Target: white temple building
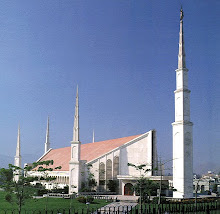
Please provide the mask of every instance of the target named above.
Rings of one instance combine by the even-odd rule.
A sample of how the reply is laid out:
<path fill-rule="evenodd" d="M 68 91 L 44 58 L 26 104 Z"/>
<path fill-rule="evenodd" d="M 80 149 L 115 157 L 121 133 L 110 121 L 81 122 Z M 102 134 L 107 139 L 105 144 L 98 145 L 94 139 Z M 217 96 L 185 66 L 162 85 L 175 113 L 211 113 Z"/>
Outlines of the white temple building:
<path fill-rule="evenodd" d="M 78 89 L 77 91 L 75 113 L 73 136 L 73 141 L 70 142 L 71 146 L 57 149 L 50 149 L 37 161 L 54 160 L 54 166 L 60 166 L 63 168 L 49 172 L 48 171 L 48 176 L 56 177 L 56 180 L 52 182 L 52 186 L 47 188 L 51 188 L 55 186 L 60 187 L 69 186 L 69 193 L 79 192 L 81 188 L 82 183 L 87 181 L 89 174 L 93 174 L 97 185 L 94 189 L 98 192 L 108 191 L 107 184 L 109 180 L 118 180 L 118 194 L 133 195 L 132 186 L 140 175 L 136 169 L 128 166 L 128 163 L 137 164 L 137 165 L 146 164 L 148 169 L 150 169 L 146 176 L 150 178 L 158 173 L 153 170 L 157 165 L 156 134 L 156 130 L 151 130 L 143 134 L 132 136 L 98 142 L 94 142 L 85 144 L 81 144 L 79 137 L 79 109 L 78 100 L 79 102 Z M 31 176 L 41 176 L 41 172 L 31 172 Z M 48 129 L 46 133 L 50 133 Z"/>
<path fill-rule="evenodd" d="M 48 176 L 55 176 L 56 180 L 53 181 L 52 186 L 63 187 L 69 185 L 69 193 L 79 192 L 83 184 L 92 173 L 97 184 L 95 188 L 96 192 L 108 191 L 107 184 L 109 180 L 114 180 L 118 182 L 118 193 L 124 195 L 133 195 L 132 187 L 140 175 L 139 171 L 132 167 L 127 166 L 129 162 L 135 165 L 147 164 L 149 170 L 145 176 L 154 180 L 159 180 L 161 176 L 157 176 L 157 171 L 153 170 L 158 166 L 157 153 L 157 142 L 155 130 L 150 130 L 138 135 L 130 136 L 98 142 L 86 143 L 81 143 L 80 139 L 79 118 L 79 94 L 77 86 L 74 123 L 73 132 L 73 138 L 69 145 L 64 148 L 52 149 L 50 144 L 49 135 L 49 119 L 48 117 L 45 148 L 45 152 L 37 161 L 54 160 L 54 166 L 60 166 L 63 168 L 49 172 Z M 180 15 L 179 50 L 178 59 L 178 68 L 176 72 L 175 108 L 175 122 L 172 123 L 173 129 L 173 187 L 178 190 L 174 194 L 174 198 L 189 198 L 193 196 L 193 160 L 192 137 L 192 122 L 190 122 L 190 91 L 188 88 L 188 70 L 186 67 L 183 32 L 183 12 L 181 8 Z M 17 160 L 20 156 L 20 151 L 17 147 L 15 159 L 17 164 L 21 163 Z M 42 176 L 37 172 L 32 172 L 33 175 Z M 20 139 L 19 146 L 20 148 Z"/>

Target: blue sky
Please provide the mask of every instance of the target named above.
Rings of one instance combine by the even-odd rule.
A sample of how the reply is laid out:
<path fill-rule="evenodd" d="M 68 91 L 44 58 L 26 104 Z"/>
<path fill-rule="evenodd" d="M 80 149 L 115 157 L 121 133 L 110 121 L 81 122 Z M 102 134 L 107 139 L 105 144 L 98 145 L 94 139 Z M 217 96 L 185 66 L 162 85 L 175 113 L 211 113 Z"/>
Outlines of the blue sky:
<path fill-rule="evenodd" d="M 72 136 L 76 86 L 79 85 L 80 107 L 80 136 L 82 143 L 88 143 L 92 141 L 92 131 L 95 130 L 95 140 L 99 141 L 143 133 L 151 129 L 157 129 L 158 145 L 158 153 L 164 160 L 172 158 L 172 128 L 171 124 L 174 120 L 174 106 L 175 72 L 177 65 L 179 22 L 179 10 L 182 2 L 184 13 L 184 31 L 187 69 L 189 69 L 189 88 L 191 92 L 191 119 L 194 124 L 194 165 L 196 171 L 200 164 L 210 162 L 219 165 L 220 159 L 220 124 L 219 120 L 220 100 L 220 76 L 219 72 L 220 62 L 220 27 L 220 2 L 216 0 L 210 1 L 203 0 L 167 1 L 152 1 L 142 0 L 136 1 L 114 0 L 65 0 L 29 1 L 0 1 L 0 97 L 1 101 L 0 110 L 1 149 L 0 154 L 15 155 L 17 128 L 19 121 L 21 129 L 22 154 L 32 154 L 35 158 L 43 153 L 45 140 L 47 115 L 50 115 L 50 137 L 52 148 L 69 146 Z"/>

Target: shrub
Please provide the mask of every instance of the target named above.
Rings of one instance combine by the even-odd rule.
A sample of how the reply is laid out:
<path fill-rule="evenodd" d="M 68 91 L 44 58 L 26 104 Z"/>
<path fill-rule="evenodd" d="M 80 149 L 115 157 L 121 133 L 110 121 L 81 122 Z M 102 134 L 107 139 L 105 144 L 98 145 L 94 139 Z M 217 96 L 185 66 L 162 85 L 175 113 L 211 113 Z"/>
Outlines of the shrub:
<path fill-rule="evenodd" d="M 48 190 L 46 189 L 39 189 L 37 192 L 38 197 L 39 196 L 43 196 L 43 195 L 48 193 Z"/>
<path fill-rule="evenodd" d="M 64 194 L 68 194 L 68 186 L 67 186 L 63 188 L 56 188 L 51 190 L 52 193 L 59 193 Z"/>
<path fill-rule="evenodd" d="M 181 202 L 185 204 L 194 204 L 195 203 L 195 199 L 183 199 Z"/>
<path fill-rule="evenodd" d="M 161 199 L 160 203 L 163 204 L 167 203 L 168 202 L 166 198 L 165 197 L 161 197 Z M 159 197 L 154 197 L 152 201 L 152 203 L 157 204 L 158 204 Z"/>
<path fill-rule="evenodd" d="M 6 194 L 5 196 L 5 200 L 11 203 L 12 201 L 12 196 L 10 194 Z"/>
<path fill-rule="evenodd" d="M 85 187 L 83 188 L 82 189 L 81 187 L 80 192 L 91 192 L 91 190 L 89 188 Z"/>
<path fill-rule="evenodd" d="M 94 198 L 90 196 L 87 197 L 87 202 L 92 203 L 94 200 Z"/>
<path fill-rule="evenodd" d="M 80 196 L 76 198 L 78 202 L 86 204 L 85 203 L 87 202 L 92 203 L 94 200 L 94 198 L 90 196 L 84 197 L 86 196 Z"/>
<path fill-rule="evenodd" d="M 217 201 L 217 198 L 210 197 L 212 198 L 207 197 L 205 198 L 197 198 L 197 203 L 209 203 Z M 182 203 L 187 204 L 194 204 L 195 203 L 195 199 L 184 199 L 180 202 Z"/>
<path fill-rule="evenodd" d="M 107 186 L 110 192 L 116 192 L 118 187 L 118 182 L 115 180 L 109 180 L 107 184 Z"/>
<path fill-rule="evenodd" d="M 82 203 L 86 203 L 86 197 L 82 196 L 80 196 L 76 198 L 78 202 Z"/>

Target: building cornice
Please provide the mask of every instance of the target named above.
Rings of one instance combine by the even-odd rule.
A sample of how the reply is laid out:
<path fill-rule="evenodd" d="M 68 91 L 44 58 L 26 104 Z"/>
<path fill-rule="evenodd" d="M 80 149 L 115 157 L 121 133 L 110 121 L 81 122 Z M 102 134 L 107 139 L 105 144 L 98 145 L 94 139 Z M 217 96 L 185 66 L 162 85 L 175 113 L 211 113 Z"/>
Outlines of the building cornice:
<path fill-rule="evenodd" d="M 69 143 L 74 144 L 81 144 L 81 142 L 79 141 L 72 141 Z"/>
<path fill-rule="evenodd" d="M 176 72 L 183 71 L 187 72 L 190 71 L 186 68 L 178 68 L 175 70 Z"/>
<path fill-rule="evenodd" d="M 192 92 L 188 89 L 185 89 L 181 88 L 182 89 L 178 89 L 173 92 L 176 93 L 183 92 L 190 93 Z"/>
<path fill-rule="evenodd" d="M 172 126 L 179 125 L 186 125 L 193 126 L 193 123 L 189 121 L 185 121 L 184 120 L 180 121 L 176 121 L 172 123 Z"/>

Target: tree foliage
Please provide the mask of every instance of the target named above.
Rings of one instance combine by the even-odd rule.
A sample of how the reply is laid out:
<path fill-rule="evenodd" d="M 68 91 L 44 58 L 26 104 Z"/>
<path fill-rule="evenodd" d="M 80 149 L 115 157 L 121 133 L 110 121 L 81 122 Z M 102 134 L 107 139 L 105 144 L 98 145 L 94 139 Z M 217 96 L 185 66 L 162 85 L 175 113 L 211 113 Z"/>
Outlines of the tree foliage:
<path fill-rule="evenodd" d="M 215 184 L 213 186 L 212 192 L 217 193 L 218 193 L 218 186 L 219 185 Z"/>
<path fill-rule="evenodd" d="M 95 187 L 97 186 L 97 183 L 94 177 L 95 177 L 93 172 L 92 174 L 91 171 L 90 171 L 93 166 L 91 165 L 93 164 L 88 164 L 87 166 L 86 164 L 88 176 L 86 180 L 84 180 L 86 181 L 81 183 L 81 187 L 80 191 L 83 192 L 91 192 L 95 191 Z M 82 172 L 81 174 L 83 174 Z"/>
<path fill-rule="evenodd" d="M 135 169 L 139 171 L 140 175 L 139 179 L 138 179 L 133 187 L 133 188 L 136 193 L 136 194 L 141 196 L 141 201 L 145 201 L 149 200 L 151 195 L 157 195 L 157 189 L 159 189 L 160 187 L 160 185 L 156 182 L 149 179 L 145 177 L 146 173 L 150 171 L 158 171 L 159 169 L 157 168 L 149 169 L 147 164 L 136 165 L 131 163 L 128 163 L 128 166 L 134 167 Z M 161 189 L 164 190 L 169 188 L 168 185 L 162 184 L 161 183 Z"/>
<path fill-rule="evenodd" d="M 142 176 L 142 177 L 139 178 L 133 187 L 137 195 L 140 195 L 143 201 L 146 200 L 147 200 L 151 197 L 149 196 L 156 195 L 157 193 L 157 189 L 159 189 L 159 184 L 149 179 Z"/>
<path fill-rule="evenodd" d="M 1 168 L 0 171 L 0 187 L 5 190 L 6 194 L 5 196 L 5 200 L 11 203 L 14 203 L 18 205 L 19 214 L 21 213 L 21 209 L 24 204 L 26 200 L 27 199 L 33 197 L 34 192 L 32 182 L 42 180 L 48 181 L 56 179 L 53 177 L 49 177 L 45 176 L 45 172 L 49 171 L 53 171 L 53 168 L 52 168 L 48 166 L 53 165 L 53 160 L 47 160 L 49 161 L 36 162 L 29 166 L 22 168 L 9 164 L 9 168 Z M 29 176 L 26 175 L 32 170 L 34 170 L 40 172 L 44 172 L 44 173 L 41 177 L 41 178 Z M 19 175 L 19 179 L 15 182 L 14 176 L 17 176 L 15 175 Z M 62 167 L 57 167 L 60 168 Z"/>
<path fill-rule="evenodd" d="M 116 180 L 109 180 L 107 184 L 107 186 L 110 192 L 117 192 L 118 186 L 118 181 Z"/>
<path fill-rule="evenodd" d="M 148 165 L 146 164 L 137 165 L 130 163 L 129 163 L 126 165 L 133 167 L 140 172 L 141 175 L 145 174 L 150 171 L 152 170 L 148 168 L 147 169 Z M 158 169 L 154 169 L 155 171 Z"/>

